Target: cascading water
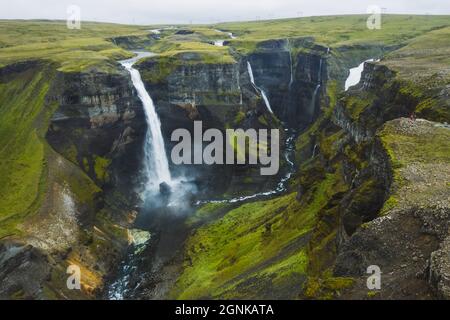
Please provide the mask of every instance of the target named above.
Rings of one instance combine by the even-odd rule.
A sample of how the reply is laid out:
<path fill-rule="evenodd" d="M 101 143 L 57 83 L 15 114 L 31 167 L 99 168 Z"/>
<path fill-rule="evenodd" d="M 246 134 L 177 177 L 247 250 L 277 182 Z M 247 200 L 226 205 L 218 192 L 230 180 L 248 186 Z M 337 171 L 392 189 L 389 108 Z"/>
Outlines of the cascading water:
<path fill-rule="evenodd" d="M 252 69 L 252 67 L 249 61 L 247 61 L 248 72 L 250 77 L 251 82 L 256 89 L 260 92 L 262 96 L 266 106 L 269 112 L 271 112 L 273 115 L 273 112 L 271 108 L 269 100 L 264 91 L 265 90 L 263 90 L 255 84 L 255 81 Z"/>
<path fill-rule="evenodd" d="M 125 60 L 120 62 L 130 74 L 133 84 L 144 107 L 146 121 L 148 127 L 144 147 L 144 156 L 145 154 L 144 168 L 147 181 L 145 186 L 144 197 L 150 194 L 158 194 L 160 183 L 166 183 L 171 185 L 172 180 L 163 137 L 161 130 L 161 125 L 160 120 L 156 112 L 153 101 L 146 90 L 139 71 L 132 66 L 140 59 L 154 55 L 154 54 L 146 52 L 136 52 L 137 56 L 131 59 Z"/>
<path fill-rule="evenodd" d="M 356 67 L 355 68 L 351 68 L 350 71 L 348 78 L 346 79 L 345 86 L 345 91 L 346 91 L 351 87 L 359 83 L 360 82 L 362 73 L 366 62 L 371 62 L 375 61 L 374 59 L 370 59 L 363 62 Z"/>
<path fill-rule="evenodd" d="M 289 91 L 291 88 L 294 80 L 293 69 L 293 65 L 292 50 L 291 45 L 289 39 L 287 39 L 289 55 L 290 63 L 290 74 Z"/>
<path fill-rule="evenodd" d="M 313 150 L 311 158 L 314 158 L 316 155 L 316 151 L 318 147 L 318 144 L 315 144 Z"/>

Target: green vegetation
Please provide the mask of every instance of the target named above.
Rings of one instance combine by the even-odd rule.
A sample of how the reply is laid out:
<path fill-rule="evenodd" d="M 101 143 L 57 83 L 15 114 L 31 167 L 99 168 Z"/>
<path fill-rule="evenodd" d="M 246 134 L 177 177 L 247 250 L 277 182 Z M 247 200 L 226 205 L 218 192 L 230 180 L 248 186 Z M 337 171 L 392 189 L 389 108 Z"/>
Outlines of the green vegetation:
<path fill-rule="evenodd" d="M 208 203 L 200 207 L 193 215 L 189 217 L 187 221 L 187 225 L 192 226 L 197 224 L 206 222 L 216 217 L 217 213 L 219 213 L 224 210 L 225 210 L 230 207 L 230 205 L 226 203 L 221 203 L 217 202 L 219 203 Z"/>
<path fill-rule="evenodd" d="M 50 67 L 41 66 L 21 73 L 9 75 L 7 79 L 3 79 L 0 83 L 0 119 L 1 123 L 0 130 L 0 173 L 2 180 L 0 187 L 0 237 L 16 232 L 15 227 L 21 219 L 39 206 L 40 195 L 45 184 L 45 150 L 47 146 L 44 137 L 48 124 L 49 118 L 56 106 L 55 104 L 50 105 L 44 102 L 53 77 L 53 73 Z"/>
<path fill-rule="evenodd" d="M 299 171 L 292 182 L 290 193 L 268 200 L 233 205 L 221 203 L 203 205 L 186 223 L 193 231 L 186 244 L 183 271 L 171 293 L 173 298 L 255 298 L 270 294 L 271 289 L 285 296 L 330 299 L 353 284 L 353 279 L 333 277 L 330 267 L 336 254 L 335 240 L 341 216 L 341 200 L 346 194 L 349 210 L 366 213 L 364 205 L 375 208 L 380 185 L 373 177 L 364 177 L 365 181 L 350 189 L 351 174 L 343 171 L 364 171 L 369 164 L 365 157 L 366 145 L 348 143 L 346 133 L 330 123 L 334 105 L 342 102 L 353 122 L 361 120 L 379 97 L 369 93 L 358 95 L 340 95 L 340 84 L 337 79 L 327 83 L 327 106 L 318 120 L 299 137 L 296 144 Z M 0 21 L 0 68 L 19 62 L 40 61 L 24 72 L 12 72 L 0 82 L 0 173 L 2 180 L 0 187 L 0 238 L 18 233 L 24 220 L 40 208 L 48 186 L 48 172 L 52 171 L 58 183 L 69 187 L 77 201 L 94 211 L 100 189 L 90 178 L 75 167 L 64 170 L 48 166 L 54 153 L 43 139 L 51 116 L 57 105 L 46 101 L 56 72 L 117 71 L 117 60 L 130 57 L 131 53 L 116 45 L 112 38 L 127 37 L 147 38 L 149 28 L 108 24 L 84 23 L 81 30 L 68 30 L 63 22 L 41 21 Z M 367 30 L 365 15 L 355 15 L 220 24 L 216 26 L 189 26 L 185 35 L 172 30 L 163 31 L 160 40 L 152 39 L 147 49 L 159 54 L 143 61 L 142 78 L 152 83 L 162 83 L 177 67 L 204 64 L 236 64 L 236 52 L 246 54 L 260 49 L 262 41 L 289 38 L 292 53 L 312 49 L 315 43 L 338 48 L 351 45 L 355 57 L 345 57 L 345 64 L 356 61 L 362 56 L 381 52 L 384 46 L 405 46 L 389 54 L 382 62 L 394 70 L 399 77 L 387 84 L 382 90 L 395 89 L 395 103 L 417 101 L 416 111 L 420 115 L 443 122 L 450 119 L 448 102 L 439 96 L 442 88 L 449 85 L 450 21 L 447 16 L 416 16 L 384 15 L 382 30 Z M 450 157 L 448 129 L 440 128 L 419 134 L 401 131 L 389 124 L 381 132 L 379 137 L 391 160 L 396 184 L 401 182 L 400 171 L 410 164 L 449 163 Z M 91 252 L 99 258 L 114 239 L 126 239 L 126 230 L 117 224 L 108 209 L 101 209 L 92 220 L 100 237 L 94 237 L 87 230 L 83 236 Z M 96 182 L 107 182 L 110 159 L 96 156 L 81 159 L 76 146 L 69 141 L 63 155 L 74 164 L 80 163 L 86 172 L 95 173 Z M 242 111 L 232 113 L 228 126 L 241 124 L 247 115 Z M 396 207 L 402 199 L 393 194 L 384 204 L 383 212 Z M 329 59 L 332 64 L 344 57 L 345 51 L 332 50 Z M 230 139 L 241 160 L 247 154 L 236 145 L 237 134 Z M 232 31 L 239 38 L 231 40 L 213 28 Z M 230 40 L 228 47 L 213 46 L 212 40 Z M 257 121 L 268 126 L 268 115 L 260 115 Z M 250 176 L 242 180 L 245 185 L 255 183 Z M 311 157 L 311 151 L 316 144 L 319 156 Z M 14 296 L 21 299 L 23 292 L 18 290 Z M 210 96 L 208 103 L 217 100 L 217 96 Z M 50 297 L 53 288 L 44 287 Z M 382 105 L 389 112 L 392 105 Z"/>
<path fill-rule="evenodd" d="M 269 281 L 274 288 L 281 290 L 292 282 L 297 284 L 297 294 L 301 293 L 302 283 L 301 279 L 305 278 L 309 263 L 308 236 L 313 230 L 317 217 L 333 193 L 339 191 L 337 175 L 331 174 L 316 183 L 308 192 L 308 201 L 300 202 L 296 200 L 296 192 L 270 200 L 248 203 L 230 211 L 221 218 L 204 225 L 195 231 L 189 239 L 186 249 L 186 261 L 183 272 L 172 293 L 173 297 L 182 298 L 220 297 L 233 298 L 239 297 L 249 298 L 258 296 L 258 292 L 244 290 L 252 281 L 264 283 Z"/>
<path fill-rule="evenodd" d="M 349 115 L 352 120 L 354 121 L 358 120 L 362 112 L 364 112 L 367 108 L 372 106 L 376 98 L 376 96 L 370 92 L 364 92 L 357 95 L 355 94 L 345 96 L 342 101 L 345 105 L 345 108 Z"/>
<path fill-rule="evenodd" d="M 417 132 L 401 132 L 402 129 L 392 125 L 387 125 L 380 134 L 383 144 L 387 151 L 395 168 L 399 169 L 407 164 L 418 162 L 423 163 L 433 163 L 437 162 L 446 163 L 450 163 L 450 131 L 445 128 L 436 128 L 425 133 Z"/>
<path fill-rule="evenodd" d="M 450 27 L 434 30 L 411 40 L 408 45 L 388 55 L 385 62 L 392 70 L 397 70 L 402 77 L 416 83 L 425 84 L 425 88 L 437 86 L 450 83 L 450 76 L 448 72 L 442 74 L 442 67 L 450 65 Z"/>
<path fill-rule="evenodd" d="M 214 46 L 214 41 L 223 38 L 224 34 L 216 31 L 207 26 L 186 28 L 187 34 L 177 34 L 173 32 L 166 35 L 147 48 L 148 50 L 160 54 L 152 59 L 161 60 L 164 65 L 169 58 L 172 69 L 178 65 L 183 64 L 185 65 L 201 63 L 212 64 L 225 64 L 236 63 L 235 59 L 231 56 L 227 47 Z M 161 74 L 167 74 L 165 71 Z"/>
<path fill-rule="evenodd" d="M 97 156 L 94 159 L 95 163 L 94 168 L 95 174 L 98 180 L 105 182 L 106 182 L 109 178 L 108 168 L 112 160 Z"/>
<path fill-rule="evenodd" d="M 305 288 L 305 292 L 304 294 L 306 298 L 315 299 L 326 300 L 333 299 L 337 295 L 339 295 L 341 291 L 353 285 L 354 284 L 354 280 L 350 278 L 336 277 L 332 277 L 328 272 L 319 278 L 317 277 L 310 277 Z"/>
<path fill-rule="evenodd" d="M 299 205 L 295 200 L 295 193 L 274 200 L 262 201 L 246 204 L 227 213 L 223 218 L 206 225 L 198 229 L 189 240 L 187 247 L 187 252 L 189 261 L 173 292 L 174 296 L 180 298 L 195 298 L 211 296 L 218 296 L 232 286 L 231 282 L 235 277 L 244 275 L 252 270 L 262 272 L 264 261 L 275 257 L 292 241 L 308 232 L 314 221 L 314 211 L 299 212 Z M 283 265 L 272 268 L 284 270 Z M 297 262 L 304 264 L 304 257 Z"/>
<path fill-rule="evenodd" d="M 187 64 L 200 63 L 198 62 L 207 63 L 217 63 L 222 64 L 235 63 L 234 59 L 228 52 L 228 48 L 215 46 L 209 43 L 186 41 L 171 41 L 171 39 L 164 39 L 149 48 L 153 52 L 159 53 L 161 57 L 172 56 L 177 57 Z"/>
<path fill-rule="evenodd" d="M 241 48 L 245 51 L 252 51 L 257 47 L 257 43 L 265 40 L 306 37 L 313 37 L 317 43 L 335 47 L 360 44 L 367 44 L 382 43 L 386 45 L 397 45 L 406 43 L 411 39 L 431 30 L 450 25 L 448 16 L 382 15 L 382 30 L 371 30 L 367 28 L 366 23 L 368 15 L 349 15 L 347 16 L 333 16 L 315 17 L 247 22 L 224 23 L 214 26 L 220 29 L 233 32 L 239 39 L 232 40 L 232 45 L 237 48 Z"/>
<path fill-rule="evenodd" d="M 86 70 L 94 68 L 101 71 L 113 72 L 115 68 L 114 60 L 124 59 L 131 56 L 130 53 L 114 45 L 108 38 L 119 36 L 126 36 L 147 34 L 142 27 L 136 27 L 112 24 L 92 23 L 83 23 L 80 30 L 71 30 L 66 27 L 66 23 L 61 21 L 3 21 L 0 24 L 1 33 L 0 38 L 0 67 L 13 63 L 30 60 L 48 60 L 56 63 L 60 70 L 69 72 Z"/>
<path fill-rule="evenodd" d="M 236 63 L 235 59 L 229 54 L 228 48 L 215 46 L 210 43 L 201 41 L 195 42 L 190 35 L 184 36 L 167 36 L 146 49 L 159 54 L 157 56 L 151 57 L 142 61 L 141 64 L 145 64 L 146 68 L 141 68 L 142 77 L 148 82 L 156 84 L 166 81 L 168 76 L 180 66 L 185 66 L 201 64 L 231 64 Z"/>
<path fill-rule="evenodd" d="M 393 169 L 394 185 L 394 191 L 384 204 L 381 213 L 385 214 L 393 208 L 404 206 L 406 202 L 413 202 L 427 205 L 434 202 L 433 197 L 438 197 L 443 190 L 448 190 L 448 163 L 450 163 L 450 130 L 447 128 L 436 126 L 435 123 L 419 121 L 414 122 L 404 119 L 390 121 L 386 124 L 379 134 L 382 143 L 390 159 L 391 165 Z M 414 179 L 408 178 L 408 173 L 412 169 L 419 178 Z M 417 188 L 421 188 L 420 192 L 415 191 Z"/>

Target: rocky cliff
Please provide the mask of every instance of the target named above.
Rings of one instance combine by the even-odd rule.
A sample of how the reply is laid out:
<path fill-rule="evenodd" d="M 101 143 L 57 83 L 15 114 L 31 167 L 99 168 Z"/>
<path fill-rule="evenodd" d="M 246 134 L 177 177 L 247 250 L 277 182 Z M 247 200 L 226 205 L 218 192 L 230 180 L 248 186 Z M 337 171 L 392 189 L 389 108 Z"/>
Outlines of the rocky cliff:
<path fill-rule="evenodd" d="M 142 140 L 145 133 L 145 124 L 142 120 L 142 108 L 135 96 L 129 78 L 122 72 L 107 74 L 93 72 L 67 73 L 54 71 L 54 66 L 40 63 L 14 66 L 2 70 L 5 88 L 13 88 L 15 80 L 29 88 L 36 82 L 35 95 L 40 85 L 45 88 L 42 92 L 42 107 L 25 130 L 37 130 L 39 143 L 42 147 L 42 164 L 38 187 L 34 196 L 28 188 L 28 192 L 35 199 L 11 233 L 3 236 L 0 252 L 2 286 L 0 296 L 6 298 L 46 299 L 51 298 L 95 298 L 102 291 L 106 277 L 114 271 L 117 263 L 122 257 L 128 245 L 128 227 L 135 217 L 133 208 L 136 203 L 136 190 L 130 189 L 130 185 L 139 186 L 136 179 L 140 165 Z M 81 267 L 82 291 L 68 289 L 66 285 L 66 268 L 73 264 Z M 44 78 L 38 78 L 45 72 Z"/>

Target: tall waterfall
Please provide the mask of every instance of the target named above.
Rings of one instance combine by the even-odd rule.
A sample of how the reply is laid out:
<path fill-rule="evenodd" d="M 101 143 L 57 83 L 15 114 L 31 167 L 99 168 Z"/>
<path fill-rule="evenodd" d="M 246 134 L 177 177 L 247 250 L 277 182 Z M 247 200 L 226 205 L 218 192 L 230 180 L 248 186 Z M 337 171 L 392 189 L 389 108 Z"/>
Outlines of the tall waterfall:
<path fill-rule="evenodd" d="M 145 158 L 144 165 L 145 174 L 147 179 L 145 190 L 145 194 L 157 192 L 159 191 L 159 185 L 164 182 L 170 185 L 172 181 L 171 175 L 169 169 L 169 165 L 163 137 L 161 130 L 161 123 L 155 109 L 153 101 L 146 90 L 139 71 L 132 66 L 140 59 L 146 57 L 151 56 L 154 54 L 140 52 L 136 57 L 131 59 L 122 61 L 120 62 L 130 74 L 133 84 L 143 105 L 147 124 L 148 127 L 144 147 L 144 154 Z"/>
<path fill-rule="evenodd" d="M 255 84 L 255 81 L 251 65 L 249 61 L 247 61 L 248 72 L 250 77 L 251 82 L 258 91 L 260 91 L 261 94 L 265 103 L 267 110 L 273 114 L 273 112 L 271 108 L 270 103 L 266 94 L 262 89 Z"/>

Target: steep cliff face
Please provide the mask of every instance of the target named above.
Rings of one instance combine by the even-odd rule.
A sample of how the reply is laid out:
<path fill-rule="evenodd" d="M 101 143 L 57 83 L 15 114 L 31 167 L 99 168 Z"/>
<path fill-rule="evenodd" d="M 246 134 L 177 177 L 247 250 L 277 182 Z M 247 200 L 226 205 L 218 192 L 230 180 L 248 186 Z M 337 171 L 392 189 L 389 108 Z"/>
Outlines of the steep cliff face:
<path fill-rule="evenodd" d="M 448 298 L 448 284 L 446 277 L 448 262 L 442 254 L 447 244 L 450 207 L 448 181 L 450 147 L 448 143 L 450 127 L 421 119 L 415 121 L 405 118 L 400 118 L 386 123 L 378 135 L 382 143 L 384 152 L 389 153 L 389 162 L 393 168 L 394 180 L 389 194 L 390 198 L 384 205 L 381 216 L 367 223 L 343 244 L 337 259 L 335 269 L 335 274 L 356 277 L 358 281 L 354 289 L 350 290 L 347 297 L 361 297 L 362 292 L 366 291 L 364 274 L 369 265 L 378 265 L 383 273 L 382 289 L 377 293 L 379 298 L 430 298 L 435 297 Z"/>
<path fill-rule="evenodd" d="M 11 145 L 15 143 L 16 155 L 33 160 L 36 177 L 27 174 L 22 176 L 31 201 L 28 205 L 21 193 L 14 193 L 18 203 L 23 203 L 26 207 L 14 215 L 14 220 L 2 220 L 2 230 L 10 230 L 9 234 L 3 235 L 0 247 L 0 275 L 2 283 L 0 297 L 7 298 L 93 298 L 102 290 L 106 276 L 111 274 L 127 248 L 128 242 L 127 226 L 133 221 L 135 214 L 131 209 L 136 198 L 130 184 L 136 182 L 134 178 L 140 162 L 140 147 L 145 126 L 140 117 L 142 109 L 135 99 L 128 78 L 122 74 L 72 73 L 68 74 L 55 71 L 52 65 L 37 63 L 3 69 L 4 80 L 1 90 L 15 90 L 16 82 L 26 88 L 19 95 L 16 90 L 14 99 L 8 104 L 3 104 L 6 110 L 13 113 L 15 106 L 29 111 L 10 114 L 14 116 L 30 112 L 34 115 L 21 122 L 21 127 L 9 132 Z M 66 284 L 67 277 L 66 268 L 72 264 L 80 266 L 82 290 L 69 290 Z M 32 156 L 40 159 L 30 158 L 24 154 L 30 147 L 20 148 L 24 138 L 34 144 L 40 151 L 34 151 Z M 25 98 L 36 102 L 28 107 Z M 31 90 L 32 97 L 27 96 L 27 90 Z M 27 132 L 32 135 L 26 139 Z"/>
<path fill-rule="evenodd" d="M 448 285 L 445 281 L 446 262 L 441 253 L 446 244 L 447 231 L 448 189 L 444 181 L 448 179 L 448 128 L 445 124 L 429 122 L 421 119 L 415 121 L 399 117 L 409 116 L 413 111 L 420 109 L 423 97 L 432 94 L 428 88 L 412 84 L 384 65 L 367 63 L 360 84 L 341 96 L 329 114 L 330 118 L 321 122 L 310 129 L 309 137 L 301 137 L 299 147 L 308 148 L 308 139 L 317 145 L 315 155 L 319 157 L 325 170 L 331 166 L 342 165 L 344 180 L 349 184 L 349 189 L 338 203 L 337 220 L 321 220 L 335 232 L 335 254 L 328 254 L 328 260 L 316 255 L 315 259 L 323 272 L 333 267 L 333 276 L 355 278 L 351 289 L 335 291 L 345 298 L 365 299 L 372 296 L 384 299 L 405 297 L 414 298 L 446 297 Z M 369 292 L 366 286 L 367 275 L 366 270 L 369 265 L 378 265 L 383 273 L 382 290 Z M 328 294 L 329 290 L 322 274 L 320 282 L 309 281 L 305 294 L 316 297 Z M 316 241 L 331 235 L 330 231 L 323 233 L 322 225 L 322 234 Z M 310 170 L 303 173 L 308 176 L 315 172 Z M 301 183 L 300 191 L 305 189 L 305 183 Z M 331 130 L 330 120 L 337 129 Z"/>
<path fill-rule="evenodd" d="M 143 151 L 142 149 L 146 128 L 144 113 L 127 73 L 123 70 L 115 74 L 95 73 L 88 73 L 60 74 L 57 82 L 61 84 L 58 92 L 54 98 L 58 101 L 59 106 L 51 119 L 50 127 L 46 136 L 51 146 L 59 153 L 77 165 L 97 183 L 100 187 L 113 188 L 127 196 L 131 203 L 136 198 L 135 194 L 138 190 L 129 189 L 130 185 L 138 186 Z"/>
<path fill-rule="evenodd" d="M 354 66 L 350 50 L 332 49 L 327 61 L 328 79 L 320 99 L 321 111 L 314 122 L 299 137 L 296 144 L 298 171 L 291 183 L 291 194 L 265 201 L 259 201 L 237 206 L 218 205 L 201 207 L 191 220 L 197 227 L 186 242 L 184 266 L 169 296 L 180 298 L 253 298 L 257 297 L 312 298 L 324 298 L 349 297 L 361 299 L 373 297 L 391 298 L 404 296 L 418 298 L 445 296 L 448 289 L 445 274 L 449 264 L 443 253 L 447 245 L 447 227 L 448 187 L 444 182 L 448 177 L 448 146 L 446 125 L 419 120 L 415 122 L 406 119 L 392 120 L 410 115 L 414 111 L 420 112 L 424 97 L 433 98 L 435 93 L 442 97 L 445 90 L 412 84 L 384 62 L 366 64 L 359 85 L 342 94 L 343 76 L 331 78 L 347 65 Z M 280 82 L 280 89 L 288 84 L 285 43 L 275 42 L 267 51 L 281 49 L 281 53 L 268 52 L 256 53 L 249 57 L 254 70 L 256 82 L 270 94 L 275 83 L 270 79 L 268 69 Z M 383 291 L 367 293 L 365 269 L 372 264 L 378 265 L 387 273 Z M 364 61 L 375 53 L 381 53 L 395 48 L 365 48 L 361 51 L 355 48 Z M 302 73 L 306 83 L 313 83 L 318 79 L 307 69 L 313 64 L 305 62 Z M 445 101 L 434 105 L 434 115 L 442 115 L 446 105 Z M 407 168 L 399 170 L 398 155 L 407 157 L 401 161 Z M 438 169 L 425 168 L 424 163 L 433 163 Z M 397 254 L 406 243 L 410 244 L 403 254 Z M 441 172 L 445 178 L 436 180 L 437 172 Z M 315 60 L 313 56 L 302 55 L 305 60 Z M 336 63 L 345 55 L 340 65 Z M 413 195 L 423 192 L 423 196 Z"/>
<path fill-rule="evenodd" d="M 275 112 L 279 119 L 285 122 L 291 127 L 302 128 L 311 123 L 317 116 L 319 112 L 319 100 L 328 79 L 327 74 L 327 48 L 318 46 L 308 39 L 286 39 L 284 40 L 272 40 L 260 43 L 256 51 L 248 56 L 248 60 L 251 64 L 256 82 L 267 94 Z"/>
<path fill-rule="evenodd" d="M 255 129 L 280 127 L 279 122 L 268 110 L 259 92 L 251 83 L 246 61 L 238 59 L 231 63 L 203 60 L 194 53 L 185 53 L 170 57 L 155 57 L 142 62 L 138 66 L 142 74 L 148 90 L 155 102 L 156 108 L 161 119 L 163 133 L 166 138 L 168 154 L 176 142 L 170 142 L 170 136 L 175 129 L 186 128 L 193 134 L 194 121 L 202 121 L 204 130 L 211 128 L 216 128 L 223 131 L 229 128 Z M 238 165 L 232 166 L 212 165 L 194 165 L 190 166 L 172 166 L 171 170 L 175 175 L 180 172 L 188 172 L 191 177 L 196 180 L 201 194 L 204 190 L 203 196 L 215 197 L 239 195 L 241 196 L 271 189 L 277 182 L 279 176 L 260 176 L 258 165 Z"/>

